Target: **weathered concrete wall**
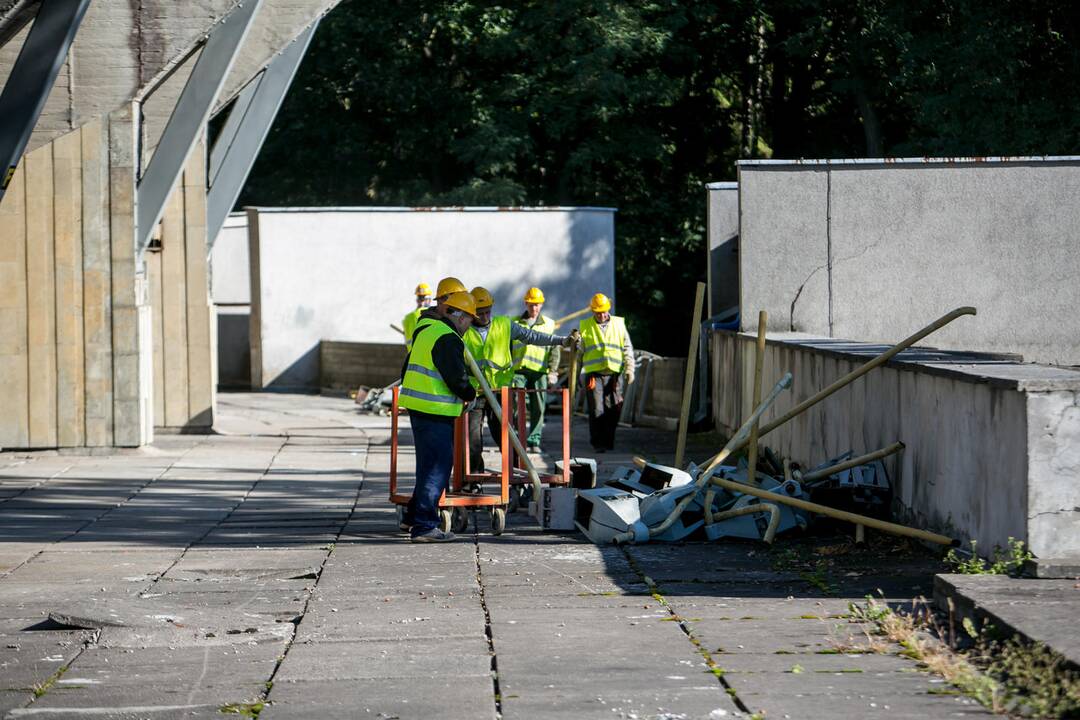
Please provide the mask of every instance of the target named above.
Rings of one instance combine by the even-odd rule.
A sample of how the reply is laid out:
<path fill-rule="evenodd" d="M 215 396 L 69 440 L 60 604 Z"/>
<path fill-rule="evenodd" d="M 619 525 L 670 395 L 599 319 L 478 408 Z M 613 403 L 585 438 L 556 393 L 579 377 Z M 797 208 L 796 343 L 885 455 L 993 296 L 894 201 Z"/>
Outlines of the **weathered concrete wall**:
<path fill-rule="evenodd" d="M 708 220 L 708 247 L 707 270 L 708 294 L 707 316 L 711 317 L 739 304 L 739 267 L 738 260 L 739 224 L 739 203 L 738 184 L 733 182 L 720 182 L 707 184 Z"/>
<path fill-rule="evenodd" d="M 138 359 L 145 340 L 140 330 L 140 314 L 146 306 L 145 279 L 134 266 L 134 134 L 130 106 L 63 136 L 24 156 L 0 205 L 0 408 L 0 446 L 12 448 L 102 446 L 138 446 L 147 440 L 150 381 Z"/>
<path fill-rule="evenodd" d="M 762 441 L 783 455 L 810 467 L 845 451 L 868 452 L 899 440 L 906 444 L 904 452 L 885 461 L 895 489 L 899 519 L 946 533 L 962 541 L 976 539 L 983 548 L 1004 547 L 1009 536 L 1024 540 L 1040 558 L 1080 554 L 1080 486 L 1076 482 L 1080 459 L 1077 440 L 1080 429 L 1080 410 L 1076 403 L 1080 372 L 1040 366 L 1014 364 L 991 356 L 909 350 L 767 435 Z M 786 370 L 793 372 L 794 384 L 765 415 L 765 423 L 857 367 L 885 348 L 794 333 L 770 333 L 766 348 L 763 384 L 767 392 Z M 719 430 L 730 431 L 749 415 L 753 376 L 754 339 L 751 335 L 718 331 L 712 337 L 713 410 Z"/>
<path fill-rule="evenodd" d="M 147 253 L 153 340 L 152 364 L 154 396 L 153 415 L 155 427 L 185 430 L 207 430 L 212 426 L 214 401 L 213 358 L 211 351 L 211 309 L 209 297 L 206 237 L 205 150 L 201 144 L 189 161 L 180 184 L 170 197 L 161 224 L 160 247 Z"/>
<path fill-rule="evenodd" d="M 739 164 L 741 301 L 744 330 L 755 325 L 757 309 L 769 310 L 770 330 L 792 330 L 870 342 L 904 337 L 926 321 L 960 305 L 974 305 L 979 317 L 952 325 L 934 335 L 934 343 L 943 348 L 1018 353 L 1030 361 L 1067 365 L 1080 365 L 1080 285 L 1074 281 L 1080 269 L 1080 202 L 1080 159 L 1048 159 L 1027 161 L 905 161 L 885 163 L 840 161 L 804 163 L 744 161 Z"/>
<path fill-rule="evenodd" d="M 319 360 L 320 370 L 320 388 L 341 391 L 354 390 L 361 386 L 374 387 L 384 387 L 399 379 L 406 352 L 404 345 L 397 343 L 364 343 L 327 341 L 320 342 Z"/>
<path fill-rule="evenodd" d="M 505 211 L 450 209 L 419 211 L 410 209 L 332 208 L 328 209 L 253 209 L 249 211 L 250 258 L 252 295 L 251 328 L 252 383 L 254 387 L 313 388 L 318 386 L 318 345 L 321 340 L 402 343 L 401 336 L 391 329 L 414 306 L 413 289 L 418 282 L 434 283 L 447 274 L 457 276 L 470 287 L 485 285 L 496 299 L 495 311 L 506 315 L 523 310 L 522 296 L 531 284 L 542 288 L 548 300 L 544 311 L 555 318 L 586 306 L 592 294 L 601 291 L 614 297 L 614 214 L 610 209 L 558 208 Z M 215 263 L 215 272 L 233 273 L 231 269 Z"/>

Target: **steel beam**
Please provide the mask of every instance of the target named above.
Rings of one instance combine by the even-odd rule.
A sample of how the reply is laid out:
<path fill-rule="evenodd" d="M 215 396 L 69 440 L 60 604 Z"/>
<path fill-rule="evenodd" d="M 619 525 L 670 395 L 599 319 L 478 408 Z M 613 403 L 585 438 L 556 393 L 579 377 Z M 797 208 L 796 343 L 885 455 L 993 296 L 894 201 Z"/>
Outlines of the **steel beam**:
<path fill-rule="evenodd" d="M 155 226 L 161 218 L 167 200 L 181 174 L 199 135 L 204 128 L 216 100 L 263 0 L 245 0 L 212 28 L 193 69 L 167 123 L 159 143 L 138 183 L 136 243 L 137 256 L 141 258 L 149 243 Z"/>
<path fill-rule="evenodd" d="M 284 50 L 272 60 L 263 73 L 246 86 L 237 98 L 211 151 L 209 163 L 210 186 L 207 199 L 208 252 L 216 239 L 239 195 L 317 28 L 319 19 L 307 28 Z"/>
<path fill-rule="evenodd" d="M 43 0 L 0 96 L 0 198 L 2 198 L 20 160 L 91 0 Z"/>

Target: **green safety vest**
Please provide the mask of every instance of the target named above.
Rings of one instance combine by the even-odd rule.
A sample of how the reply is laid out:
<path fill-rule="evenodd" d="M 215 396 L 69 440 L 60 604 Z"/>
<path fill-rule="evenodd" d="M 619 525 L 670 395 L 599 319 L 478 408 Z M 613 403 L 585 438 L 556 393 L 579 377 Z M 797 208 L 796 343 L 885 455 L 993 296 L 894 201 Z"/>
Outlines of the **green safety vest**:
<path fill-rule="evenodd" d="M 431 352 L 436 341 L 444 335 L 456 335 L 455 331 L 444 323 L 434 323 L 433 321 L 426 324 L 424 330 L 417 335 L 411 351 L 399 394 L 399 405 L 408 409 L 436 415 L 456 417 L 462 413 L 463 401 L 451 391 L 434 365 Z"/>
<path fill-rule="evenodd" d="M 623 369 L 623 348 L 626 338 L 626 330 L 623 318 L 612 316 L 603 332 L 592 316 L 579 323 L 583 346 L 582 370 L 586 373 L 604 373 L 617 374 Z"/>
<path fill-rule="evenodd" d="M 417 326 L 420 314 L 424 311 L 420 308 L 416 308 L 415 310 L 405 315 L 402 324 L 407 350 L 411 350 L 412 344 L 412 338 Z"/>
<path fill-rule="evenodd" d="M 511 352 L 511 319 L 507 316 L 492 316 L 485 342 L 475 328 L 471 326 L 464 336 L 466 346 L 477 362 L 492 390 L 510 385 L 513 375 L 513 358 Z M 480 386 L 474 378 L 470 378 L 475 388 Z"/>
<path fill-rule="evenodd" d="M 512 353 L 515 370 L 520 370 L 540 371 L 545 370 L 549 359 L 550 347 L 528 345 L 515 340 L 512 345 Z M 535 331 L 553 335 L 556 329 L 554 320 L 540 315 L 532 327 Z M 527 328 L 529 327 L 526 319 L 518 317 L 513 322 Z"/>

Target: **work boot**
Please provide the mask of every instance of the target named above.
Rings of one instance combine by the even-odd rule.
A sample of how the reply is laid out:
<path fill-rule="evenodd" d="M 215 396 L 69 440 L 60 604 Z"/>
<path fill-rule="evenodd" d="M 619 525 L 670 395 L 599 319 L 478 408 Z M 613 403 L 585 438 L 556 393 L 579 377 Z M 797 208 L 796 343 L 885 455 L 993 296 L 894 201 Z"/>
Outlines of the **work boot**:
<path fill-rule="evenodd" d="M 451 532 L 445 532 L 438 528 L 432 528 L 434 529 L 418 535 L 411 536 L 411 542 L 418 543 L 426 543 L 449 542 L 455 540 L 456 536 Z"/>

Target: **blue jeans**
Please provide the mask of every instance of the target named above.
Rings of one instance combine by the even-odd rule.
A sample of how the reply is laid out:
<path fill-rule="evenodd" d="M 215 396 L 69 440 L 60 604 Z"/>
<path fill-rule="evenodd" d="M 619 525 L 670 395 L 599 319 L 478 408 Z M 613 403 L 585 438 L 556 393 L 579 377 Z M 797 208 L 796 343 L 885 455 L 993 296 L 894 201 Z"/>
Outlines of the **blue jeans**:
<path fill-rule="evenodd" d="M 418 413 L 411 413 L 410 420 L 414 439 L 416 460 L 416 483 L 404 516 L 405 521 L 411 525 L 411 535 L 415 536 L 429 532 L 438 525 L 438 504 L 441 495 L 448 487 L 453 464 L 453 423 L 426 418 Z"/>

